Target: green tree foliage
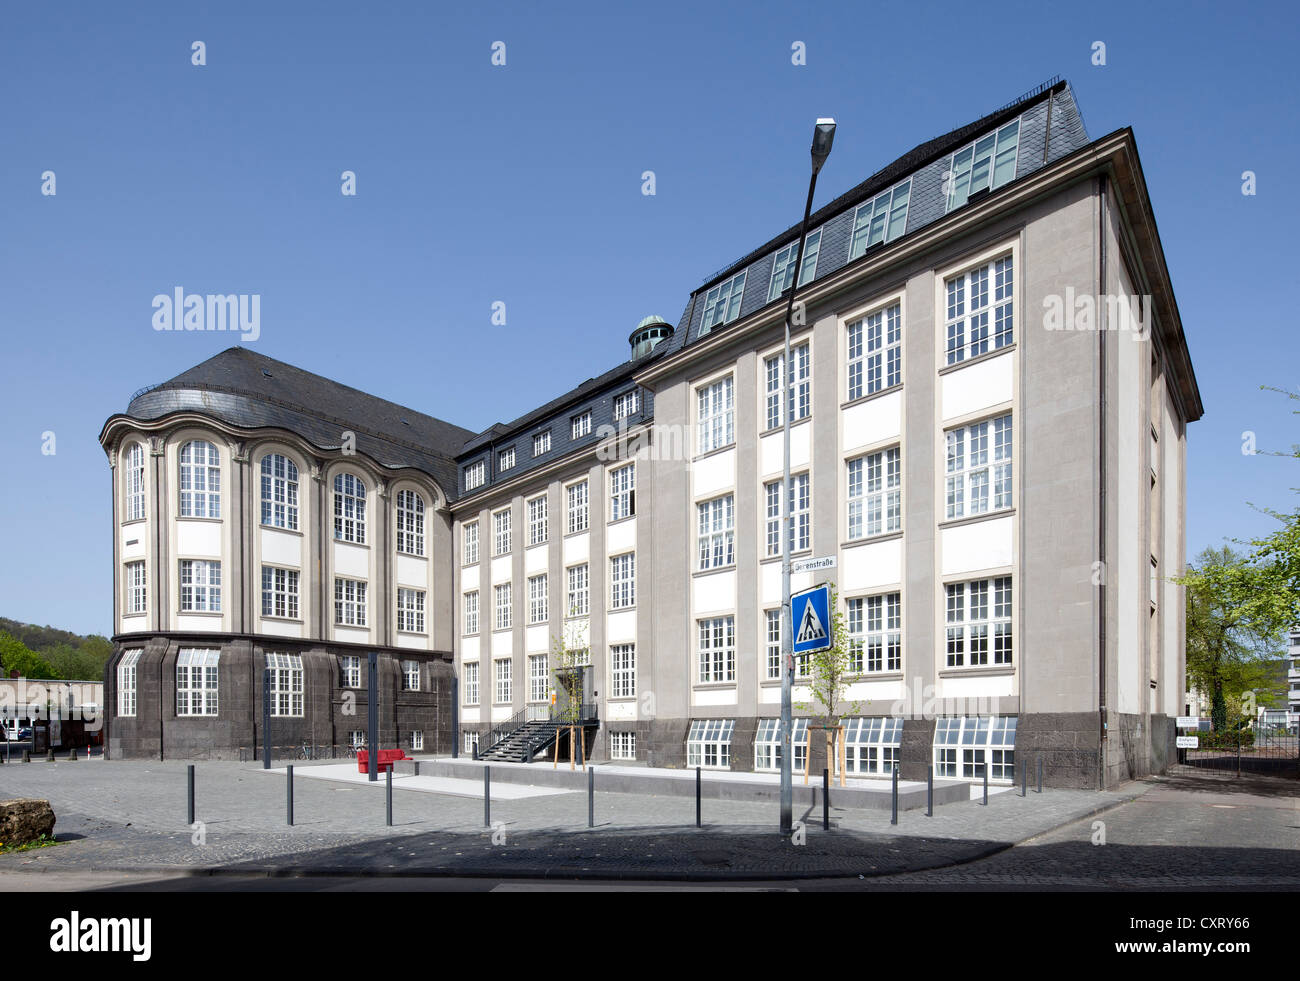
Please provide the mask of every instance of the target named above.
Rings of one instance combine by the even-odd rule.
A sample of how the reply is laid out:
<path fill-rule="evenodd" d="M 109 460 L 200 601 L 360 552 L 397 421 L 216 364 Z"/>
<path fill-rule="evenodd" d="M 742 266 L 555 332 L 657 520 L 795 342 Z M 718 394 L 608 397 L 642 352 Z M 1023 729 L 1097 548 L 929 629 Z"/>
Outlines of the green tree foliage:
<path fill-rule="evenodd" d="M 809 713 L 826 732 L 828 757 L 837 757 L 836 736 L 843 714 L 856 715 L 862 710 L 859 702 L 845 703 L 848 686 L 860 679 L 862 674 L 856 669 L 860 654 L 848 637 L 838 591 L 832 582 L 830 596 L 830 609 L 833 646 L 804 656 L 813 702 L 796 704 L 798 709 Z M 842 786 L 845 776 L 841 773 L 840 781 Z"/>
<path fill-rule="evenodd" d="M 1276 663 L 1284 635 L 1293 620 L 1287 603 L 1263 600 L 1260 594 L 1272 588 L 1267 577 L 1244 556 L 1226 546 L 1205 549 L 1178 581 L 1186 587 L 1186 655 L 1188 684 L 1211 697 L 1212 728 L 1220 732 L 1239 716 L 1244 694 L 1253 692 L 1256 699 L 1268 705 L 1278 697 Z"/>
<path fill-rule="evenodd" d="M 51 680 L 57 677 L 51 664 L 39 654 L 31 650 L 21 641 L 7 632 L 0 632 L 0 667 L 5 677 L 16 671 L 20 677 Z"/>
<path fill-rule="evenodd" d="M 30 654 L 37 655 L 46 668 L 37 665 L 33 670 L 50 670 L 53 674 L 43 675 L 29 674 L 28 677 L 65 680 L 98 681 L 103 679 L 105 668 L 113 652 L 113 645 L 107 638 L 99 635 L 84 636 L 56 628 L 23 623 L 0 617 L 0 630 L 15 640 Z"/>

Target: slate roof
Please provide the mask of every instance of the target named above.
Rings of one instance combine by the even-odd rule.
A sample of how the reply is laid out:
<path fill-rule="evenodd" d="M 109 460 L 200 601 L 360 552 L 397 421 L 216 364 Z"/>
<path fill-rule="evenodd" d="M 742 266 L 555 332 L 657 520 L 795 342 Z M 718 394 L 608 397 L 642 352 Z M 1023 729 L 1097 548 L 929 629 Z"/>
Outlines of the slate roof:
<path fill-rule="evenodd" d="M 139 419 L 156 419 L 176 411 L 195 410 L 242 428 L 278 427 L 297 433 L 321 449 L 338 449 L 344 430 L 355 432 L 357 450 L 389 468 L 413 467 L 431 475 L 450 499 L 455 497 L 458 483 L 454 458 L 473 432 L 242 347 L 231 347 L 161 384 L 138 393 L 131 400 L 125 415 Z"/>

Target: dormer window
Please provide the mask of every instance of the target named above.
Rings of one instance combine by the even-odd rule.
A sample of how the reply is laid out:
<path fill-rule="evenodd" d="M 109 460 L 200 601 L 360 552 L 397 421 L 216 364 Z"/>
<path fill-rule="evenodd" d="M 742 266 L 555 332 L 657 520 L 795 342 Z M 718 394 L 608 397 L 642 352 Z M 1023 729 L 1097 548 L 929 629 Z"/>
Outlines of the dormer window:
<path fill-rule="evenodd" d="M 768 302 L 774 300 L 791 287 L 794 279 L 793 267 L 797 259 L 798 242 L 796 241 L 777 252 L 774 261 L 768 296 Z M 800 287 L 814 278 L 819 253 L 821 229 L 807 235 L 799 278 Z"/>
<path fill-rule="evenodd" d="M 850 262 L 863 255 L 871 247 L 898 237 L 905 232 L 910 194 L 910 180 L 906 180 L 876 196 L 870 201 L 859 206 L 855 212 L 849 255 Z"/>
<path fill-rule="evenodd" d="M 1001 186 L 1015 177 L 1020 119 L 1016 119 L 954 154 L 947 178 L 949 191 L 947 207 L 949 211 L 966 203 L 972 196 Z"/>
<path fill-rule="evenodd" d="M 746 276 L 746 269 L 709 290 L 706 295 L 706 300 L 701 329 L 702 333 L 707 332 L 717 325 L 728 323 L 736 318 L 740 311 Z"/>
<path fill-rule="evenodd" d="M 485 482 L 485 465 L 484 461 L 480 460 L 466 467 L 465 472 L 465 487 L 466 491 L 472 490 L 482 486 Z"/>
<path fill-rule="evenodd" d="M 514 446 L 499 452 L 498 459 L 498 471 L 505 471 L 514 467 L 516 459 Z"/>

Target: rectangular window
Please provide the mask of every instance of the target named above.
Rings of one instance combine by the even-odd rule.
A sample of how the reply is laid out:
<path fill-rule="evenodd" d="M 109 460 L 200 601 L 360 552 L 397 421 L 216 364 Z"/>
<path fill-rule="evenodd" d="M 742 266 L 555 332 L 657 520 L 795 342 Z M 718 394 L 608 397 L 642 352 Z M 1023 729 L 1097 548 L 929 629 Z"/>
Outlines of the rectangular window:
<path fill-rule="evenodd" d="M 966 779 L 982 779 L 986 772 L 990 781 L 1012 782 L 1015 777 L 1014 747 L 1017 724 L 1016 717 L 994 717 L 941 717 L 936 720 L 934 746 L 936 773 L 946 777 L 958 777 Z M 958 754 L 960 750 L 960 770 Z"/>
<path fill-rule="evenodd" d="M 180 608 L 182 612 L 211 612 L 216 613 L 221 611 L 221 562 L 194 560 L 180 560 Z"/>
<path fill-rule="evenodd" d="M 616 396 L 613 407 L 614 420 L 618 421 L 629 417 L 637 413 L 640 406 L 639 391 L 635 390 Z"/>
<path fill-rule="evenodd" d="M 850 401 L 899 385 L 902 381 L 901 368 L 902 328 L 900 303 L 886 308 L 847 324 L 847 394 Z"/>
<path fill-rule="evenodd" d="M 846 767 L 847 774 L 889 776 L 899 761 L 903 720 L 897 717 L 843 718 Z M 835 767 L 838 774 L 838 759 Z"/>
<path fill-rule="evenodd" d="M 946 588 L 947 667 L 989 666 L 991 646 L 994 665 L 1011 665 L 1013 656 L 1011 613 L 1012 587 L 1010 577 L 950 584 Z"/>
<path fill-rule="evenodd" d="M 296 531 L 298 527 L 298 468 L 293 461 L 280 454 L 268 454 L 262 458 L 260 465 L 261 505 L 261 524 Z"/>
<path fill-rule="evenodd" d="M 611 646 L 611 673 L 613 692 L 612 698 L 634 697 L 636 693 L 636 661 L 634 644 L 618 644 Z"/>
<path fill-rule="evenodd" d="M 468 465 L 465 469 L 465 488 L 467 492 L 483 485 L 485 481 L 486 472 L 485 461 L 480 460 Z"/>
<path fill-rule="evenodd" d="M 808 417 L 811 413 L 811 365 L 809 344 L 805 343 L 792 348 L 792 372 L 788 382 L 791 401 L 790 421 L 794 422 Z M 784 361 L 784 353 L 765 359 L 766 429 L 773 429 L 782 425 L 781 410 L 783 395 L 781 388 L 781 367 Z"/>
<path fill-rule="evenodd" d="M 412 731 L 411 740 L 411 747 L 413 751 L 423 751 L 424 747 L 424 735 L 423 731 Z"/>
<path fill-rule="evenodd" d="M 297 654 L 273 653 L 269 651 L 266 655 L 266 665 L 270 673 L 270 685 L 269 696 L 272 716 L 302 718 L 303 714 L 304 671 L 301 656 Z"/>
<path fill-rule="evenodd" d="M 508 554 L 511 550 L 511 512 L 509 508 L 493 513 L 494 543 L 494 555 Z"/>
<path fill-rule="evenodd" d="M 728 323 L 735 319 L 740 311 L 747 270 L 742 271 L 708 290 L 706 294 L 706 300 L 701 327 L 701 333 L 706 333 L 718 325 Z"/>
<path fill-rule="evenodd" d="M 731 719 L 722 720 L 693 720 L 688 734 L 687 747 L 687 765 L 691 767 L 699 766 L 703 768 L 726 769 L 730 767 L 730 747 L 735 721 Z"/>
<path fill-rule="evenodd" d="M 218 673 L 219 651 L 208 649 L 181 648 L 176 663 L 176 711 L 178 716 L 214 716 L 218 714 Z"/>
<path fill-rule="evenodd" d="M 700 571 L 733 565 L 735 561 L 734 548 L 734 495 L 729 495 L 697 504 L 698 520 L 698 548 L 699 560 L 698 567 Z"/>
<path fill-rule="evenodd" d="M 585 437 L 591 432 L 592 424 L 592 416 L 590 411 L 587 411 L 571 418 L 571 439 L 576 440 Z"/>
<path fill-rule="evenodd" d="M 1014 341 L 1014 283 L 1012 257 L 1006 256 L 946 281 L 946 363 L 952 365 L 990 351 L 990 316 L 992 316 L 993 350 L 1009 346 Z M 992 298 L 989 287 L 990 277 L 993 281 Z"/>
<path fill-rule="evenodd" d="M 735 682 L 735 633 L 734 616 L 698 620 L 699 634 L 698 663 L 698 682 L 703 683 Z"/>
<path fill-rule="evenodd" d="M 765 621 L 764 647 L 765 651 L 765 679 L 770 680 L 781 680 L 781 610 L 767 610 L 764 615 Z"/>
<path fill-rule="evenodd" d="M 132 443 L 124 455 L 124 467 L 125 521 L 143 520 L 146 516 L 145 453 L 143 445 L 139 443 Z"/>
<path fill-rule="evenodd" d="M 463 541 L 463 564 L 468 565 L 477 563 L 479 559 L 479 524 L 477 520 L 463 525 L 462 533 Z"/>
<path fill-rule="evenodd" d="M 950 519 L 1007 509 L 1012 506 L 1012 416 L 1007 415 L 946 431 L 946 517 Z M 990 460 L 990 435 L 993 443 Z"/>
<path fill-rule="evenodd" d="M 629 464 L 610 471 L 610 521 L 616 521 L 635 514 L 635 464 Z"/>
<path fill-rule="evenodd" d="M 479 662 L 467 662 L 462 665 L 462 673 L 464 684 L 464 705 L 478 705 L 480 697 Z"/>
<path fill-rule="evenodd" d="M 125 586 L 126 592 L 125 611 L 126 615 L 144 614 L 147 610 L 146 565 L 144 561 L 125 563 Z"/>
<path fill-rule="evenodd" d="M 334 582 L 335 618 L 335 625 L 363 627 L 367 625 L 367 582 L 336 577 Z"/>
<path fill-rule="evenodd" d="M 512 628 L 512 584 L 505 583 L 494 586 L 495 631 Z"/>
<path fill-rule="evenodd" d="M 121 717 L 135 717 L 137 709 L 137 671 L 141 650 L 132 650 L 124 653 L 118 664 L 117 670 L 118 714 Z"/>
<path fill-rule="evenodd" d="M 494 660 L 495 678 L 494 701 L 497 704 L 509 704 L 512 699 L 512 661 L 506 658 Z"/>
<path fill-rule="evenodd" d="M 540 496 L 526 501 L 529 536 L 529 545 L 531 546 L 545 543 L 548 538 L 548 504 L 546 496 Z"/>
<path fill-rule="evenodd" d="M 528 658 L 529 670 L 529 701 L 536 703 L 548 702 L 550 698 L 550 691 L 549 658 L 547 654 L 532 655 Z"/>
<path fill-rule="evenodd" d="M 498 452 L 498 473 L 514 468 L 516 457 L 514 446 Z"/>
<path fill-rule="evenodd" d="M 400 490 L 397 495 L 396 519 L 397 543 L 397 551 L 407 554 L 418 556 L 424 556 L 424 525 L 425 503 L 422 495 L 410 490 Z"/>
<path fill-rule="evenodd" d="M 343 655 L 341 659 L 342 677 L 342 687 L 357 689 L 362 688 L 361 679 L 361 656 Z"/>
<path fill-rule="evenodd" d="M 588 528 L 589 520 L 589 489 L 587 480 L 570 485 L 566 488 L 567 506 L 567 521 L 568 533 L 572 534 L 584 531 Z"/>
<path fill-rule="evenodd" d="M 466 731 L 463 735 L 463 752 L 468 755 L 472 756 L 476 754 L 478 748 L 479 738 L 479 733 Z"/>
<path fill-rule="evenodd" d="M 610 759 L 625 760 L 636 760 L 635 733 L 631 732 L 610 732 Z"/>
<path fill-rule="evenodd" d="M 421 675 L 419 660 L 408 659 L 402 661 L 403 690 L 412 691 L 421 691 L 420 679 Z"/>
<path fill-rule="evenodd" d="M 551 447 L 551 431 L 547 430 L 533 436 L 533 456 L 538 457 L 550 451 Z"/>
<path fill-rule="evenodd" d="M 895 447 L 848 461 L 847 468 L 848 514 L 848 536 L 850 540 L 899 531 L 901 527 L 901 465 L 899 448 Z"/>
<path fill-rule="evenodd" d="M 849 254 L 849 261 L 859 258 L 872 246 L 895 239 L 905 232 L 910 194 L 910 180 L 906 180 L 875 196 L 871 201 L 863 203 L 855 211 Z"/>
<path fill-rule="evenodd" d="M 262 570 L 262 616 L 295 619 L 299 617 L 299 571 L 263 565 Z"/>
<path fill-rule="evenodd" d="M 891 593 L 883 595 L 850 599 L 847 604 L 847 629 L 849 636 L 850 664 L 849 670 L 854 673 L 901 672 L 901 634 L 900 593 Z"/>
<path fill-rule="evenodd" d="M 475 590 L 464 593 L 464 634 L 476 634 L 479 630 L 479 591 Z"/>
<path fill-rule="evenodd" d="M 425 633 L 425 591 L 399 587 L 397 591 L 397 630 L 416 633 Z"/>
<path fill-rule="evenodd" d="M 781 249 L 775 254 L 769 287 L 768 302 L 775 300 L 792 285 L 794 278 L 794 265 L 798 258 L 798 241 Z M 815 277 L 821 234 L 821 229 L 809 234 L 805 240 L 802 267 L 799 274 L 799 285 L 803 286 Z"/>
<path fill-rule="evenodd" d="M 782 757 L 781 727 L 779 718 L 759 718 L 754 746 L 755 753 L 754 770 L 759 771 L 775 772 L 780 770 Z M 808 730 L 808 718 L 794 718 L 792 722 L 791 741 L 794 749 L 792 767 L 795 773 L 803 772 L 807 762 Z"/>
<path fill-rule="evenodd" d="M 1019 118 L 954 153 L 949 171 L 950 187 L 947 204 L 949 211 L 966 203 L 972 195 L 1001 186 L 1014 178 L 1018 151 Z"/>
<path fill-rule="evenodd" d="M 635 553 L 629 553 L 615 556 L 610 559 L 611 575 L 611 609 L 629 608 L 635 605 Z"/>
<path fill-rule="evenodd" d="M 195 440 L 182 445 L 179 458 L 179 517 L 220 518 L 220 462 L 219 453 L 215 446 L 205 441 Z"/>
<path fill-rule="evenodd" d="M 811 549 L 810 479 L 807 473 L 791 476 L 791 513 L 790 552 Z M 774 481 L 764 485 L 765 507 L 765 545 L 768 557 L 781 556 L 780 526 L 783 516 L 780 509 L 781 481 Z"/>
<path fill-rule="evenodd" d="M 732 376 L 727 377 L 697 389 L 698 441 L 698 453 L 706 453 L 734 443 L 734 386 Z"/>
<path fill-rule="evenodd" d="M 535 575 L 528 578 L 529 623 L 535 624 L 547 622 L 549 618 L 548 587 L 548 578 L 546 574 Z"/>
<path fill-rule="evenodd" d="M 587 563 L 567 568 L 568 586 L 566 604 L 567 615 L 571 617 L 589 615 L 589 567 Z"/>

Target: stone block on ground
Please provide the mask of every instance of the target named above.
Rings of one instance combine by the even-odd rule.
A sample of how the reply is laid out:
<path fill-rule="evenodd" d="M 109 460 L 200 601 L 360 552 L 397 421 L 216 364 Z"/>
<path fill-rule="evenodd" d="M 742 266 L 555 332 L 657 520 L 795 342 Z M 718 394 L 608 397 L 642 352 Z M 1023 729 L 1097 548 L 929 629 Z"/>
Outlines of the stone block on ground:
<path fill-rule="evenodd" d="M 0 800 L 0 844 L 11 846 L 29 844 L 44 835 L 52 836 L 56 818 L 48 800 L 25 798 Z"/>

